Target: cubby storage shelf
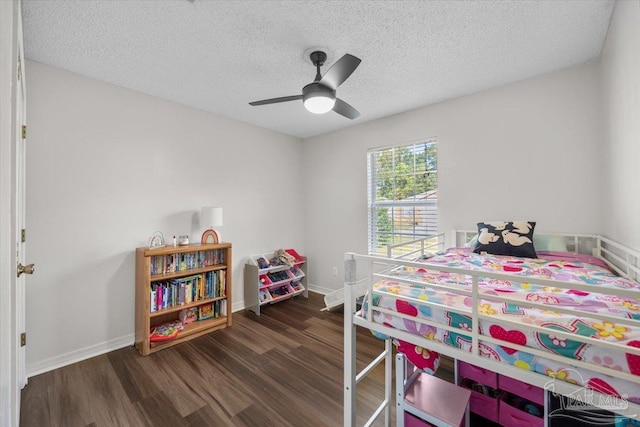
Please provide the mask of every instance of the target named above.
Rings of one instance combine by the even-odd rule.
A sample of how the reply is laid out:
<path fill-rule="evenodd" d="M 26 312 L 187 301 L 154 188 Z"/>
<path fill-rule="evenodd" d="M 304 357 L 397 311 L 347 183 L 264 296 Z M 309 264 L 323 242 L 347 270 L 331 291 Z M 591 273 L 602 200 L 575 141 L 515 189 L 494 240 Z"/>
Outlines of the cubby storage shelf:
<path fill-rule="evenodd" d="M 471 390 L 470 410 L 478 415 L 502 426 L 509 427 L 523 426 L 536 427 L 543 427 L 544 423 L 542 416 L 544 412 L 544 390 L 498 373 L 457 360 L 458 379 L 460 385 Z M 540 416 L 536 416 L 510 404 L 511 400 L 537 406 Z"/>
<path fill-rule="evenodd" d="M 284 250 L 296 259 L 294 265 L 277 265 L 261 268 L 258 260 L 262 258 L 267 261 L 274 257 L 276 252 L 253 255 L 251 255 L 245 265 L 244 279 L 245 291 L 245 304 L 248 309 L 259 315 L 261 306 L 272 304 L 300 295 L 308 298 L 308 292 L 306 282 L 306 257 L 300 256 L 295 250 L 289 249 Z M 280 280 L 273 281 L 269 278 L 269 274 L 286 272 L 286 278 L 274 277 Z M 287 288 L 287 293 L 282 295 L 275 293 L 277 289 L 281 289 L 283 286 Z"/>

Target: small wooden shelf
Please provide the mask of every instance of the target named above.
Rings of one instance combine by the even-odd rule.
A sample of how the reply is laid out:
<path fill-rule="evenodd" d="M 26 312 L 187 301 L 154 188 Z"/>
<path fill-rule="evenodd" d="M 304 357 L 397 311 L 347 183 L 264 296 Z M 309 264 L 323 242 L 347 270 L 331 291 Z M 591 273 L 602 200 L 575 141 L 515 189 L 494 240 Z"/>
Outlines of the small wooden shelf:
<path fill-rule="evenodd" d="M 231 302 L 232 281 L 231 277 L 232 265 L 232 246 L 229 242 L 217 244 L 193 244 L 182 246 L 168 246 L 156 249 L 136 248 L 136 260 L 135 345 L 139 351 L 144 356 L 219 329 L 230 327 L 232 323 Z M 182 310 L 204 306 L 212 303 L 218 311 L 218 317 L 188 323 L 174 340 L 160 342 L 150 342 L 150 332 L 153 327 L 179 319 Z M 186 304 L 172 306 L 151 312 L 152 299 L 150 294 L 161 288 L 177 292 L 177 284 L 181 278 L 185 278 L 185 292 L 194 282 L 200 287 L 204 283 L 205 288 L 199 287 L 204 293 L 210 297 Z M 173 265 L 168 262 L 177 256 L 201 251 L 213 251 L 206 254 L 196 254 L 196 265 L 210 255 L 216 263 L 207 266 L 166 273 L 152 275 L 152 266 Z M 207 273 L 218 280 L 207 281 Z M 180 286 L 180 300 L 183 295 L 182 286 Z M 199 278 L 191 279 L 191 276 L 203 275 Z M 216 290 L 212 292 L 212 286 L 217 286 Z M 217 293 L 224 295 L 211 297 Z"/>

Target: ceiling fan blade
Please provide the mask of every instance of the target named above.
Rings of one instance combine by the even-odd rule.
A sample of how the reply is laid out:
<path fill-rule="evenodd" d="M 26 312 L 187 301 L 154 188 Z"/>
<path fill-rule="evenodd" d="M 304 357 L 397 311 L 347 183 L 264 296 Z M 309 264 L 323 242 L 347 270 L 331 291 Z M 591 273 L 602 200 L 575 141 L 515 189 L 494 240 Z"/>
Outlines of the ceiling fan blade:
<path fill-rule="evenodd" d="M 338 98 L 337 97 L 333 110 L 334 111 L 343 116 L 352 120 L 358 118 L 360 114 L 354 107 Z"/>
<path fill-rule="evenodd" d="M 344 82 L 355 70 L 362 60 L 350 54 L 346 54 L 338 60 L 323 76 L 319 83 L 329 87 L 334 90 Z"/>
<path fill-rule="evenodd" d="M 294 96 L 289 96 L 269 99 L 251 102 L 248 105 L 257 106 L 269 104 L 285 102 L 291 101 L 300 100 L 302 99 L 302 95 L 298 95 Z"/>

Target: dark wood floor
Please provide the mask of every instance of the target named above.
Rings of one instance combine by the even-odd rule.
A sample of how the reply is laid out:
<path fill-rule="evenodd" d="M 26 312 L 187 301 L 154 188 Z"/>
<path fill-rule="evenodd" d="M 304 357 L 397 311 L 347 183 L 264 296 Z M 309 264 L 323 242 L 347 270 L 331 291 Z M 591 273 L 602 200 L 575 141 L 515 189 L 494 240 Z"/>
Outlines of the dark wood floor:
<path fill-rule="evenodd" d="M 233 326 L 167 349 L 146 357 L 140 356 L 135 348 L 129 347 L 30 378 L 22 393 L 21 426 L 250 426 L 341 426 L 343 418 L 343 316 L 341 312 L 320 312 L 324 305 L 321 295 L 310 293 L 309 300 L 299 297 L 266 308 L 259 317 L 248 311 L 234 313 Z M 383 397 L 383 367 L 379 366 L 370 376 L 359 384 L 358 399 L 359 425 Z M 371 336 L 369 332 L 358 328 L 358 370 L 383 349 L 383 342 Z M 451 374 L 450 365 L 440 368 L 440 374 L 446 377 Z"/>

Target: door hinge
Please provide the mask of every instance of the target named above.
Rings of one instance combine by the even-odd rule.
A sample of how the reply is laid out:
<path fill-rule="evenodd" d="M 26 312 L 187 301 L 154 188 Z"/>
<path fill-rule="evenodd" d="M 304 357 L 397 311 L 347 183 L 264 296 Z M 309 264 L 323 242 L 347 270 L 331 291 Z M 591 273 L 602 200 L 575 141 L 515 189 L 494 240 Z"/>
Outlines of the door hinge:
<path fill-rule="evenodd" d="M 22 139 L 26 139 L 27 135 L 27 127 L 26 125 L 22 125 Z"/>
<path fill-rule="evenodd" d="M 18 60 L 17 79 L 18 80 L 20 81 L 22 77 L 22 66 L 20 56 L 18 56 Z"/>
<path fill-rule="evenodd" d="M 22 229 L 21 232 L 21 241 L 22 243 L 26 242 L 26 229 Z"/>
<path fill-rule="evenodd" d="M 20 336 L 20 343 L 21 347 L 26 346 L 26 334 L 24 331 Z"/>

